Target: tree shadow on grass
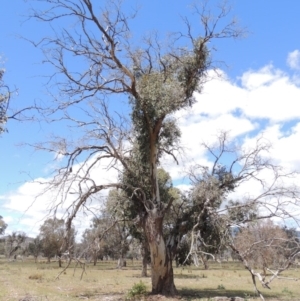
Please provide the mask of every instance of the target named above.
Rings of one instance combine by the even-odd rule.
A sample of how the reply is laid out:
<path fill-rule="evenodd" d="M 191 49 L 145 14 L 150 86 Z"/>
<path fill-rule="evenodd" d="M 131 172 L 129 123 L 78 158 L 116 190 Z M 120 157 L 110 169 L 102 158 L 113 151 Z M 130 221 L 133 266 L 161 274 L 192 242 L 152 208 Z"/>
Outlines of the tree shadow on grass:
<path fill-rule="evenodd" d="M 188 298 L 186 299 L 191 300 L 202 298 L 208 298 L 206 299 L 217 297 L 228 297 L 226 298 L 238 297 L 245 298 L 246 300 L 250 298 L 258 298 L 258 296 L 251 291 L 243 290 L 239 290 L 213 289 L 194 289 L 184 288 L 179 290 L 179 295 L 184 298 Z M 278 295 L 269 292 L 263 296 L 271 298 L 278 298 Z"/>
<path fill-rule="evenodd" d="M 174 274 L 174 278 L 179 279 L 195 279 L 206 278 L 208 277 L 204 274 L 200 275 L 194 274 Z"/>

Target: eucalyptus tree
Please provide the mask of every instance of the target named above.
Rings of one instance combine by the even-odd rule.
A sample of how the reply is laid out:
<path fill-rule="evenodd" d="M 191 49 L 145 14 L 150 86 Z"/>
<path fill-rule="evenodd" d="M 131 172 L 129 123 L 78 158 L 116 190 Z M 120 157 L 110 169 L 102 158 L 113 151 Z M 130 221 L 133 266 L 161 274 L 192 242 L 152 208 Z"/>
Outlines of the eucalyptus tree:
<path fill-rule="evenodd" d="M 82 242 L 85 250 L 84 255 L 87 256 L 92 255 L 93 260 L 95 266 L 100 255 L 103 259 L 104 256 L 109 257 L 114 259 L 118 258 L 118 268 L 122 268 L 124 260 L 128 251 L 131 240 L 129 230 L 124 219 L 119 216 L 113 215 L 110 214 L 108 209 L 106 205 L 105 211 L 103 211 L 99 217 L 94 217 L 91 224 L 90 228 L 85 230 L 83 234 Z M 111 190 L 110 195 L 115 195 L 117 191 Z M 111 200 L 113 200 L 112 196 L 107 197 Z"/>
<path fill-rule="evenodd" d="M 96 266 L 99 256 L 101 256 L 101 242 L 103 245 L 103 243 L 99 238 L 100 235 L 99 231 L 100 229 L 99 225 L 95 228 L 89 228 L 85 230 L 82 236 L 82 238 L 81 245 L 83 250 L 82 255 L 86 258 L 92 258 L 93 262 L 93 265 Z"/>
<path fill-rule="evenodd" d="M 38 256 L 42 254 L 43 248 L 43 242 L 40 237 L 39 234 L 37 237 L 33 239 L 33 241 L 28 244 L 28 253 L 33 256 L 34 256 L 35 260 L 36 263 L 37 261 Z"/>
<path fill-rule="evenodd" d="M 128 165 L 130 165 L 133 172 L 130 173 L 125 171 L 122 176 L 122 183 L 127 187 L 125 191 L 120 191 L 116 190 L 110 194 L 109 202 L 107 202 L 107 209 L 109 213 L 116 216 L 120 219 L 124 220 L 131 236 L 139 241 L 141 246 L 142 264 L 142 277 L 147 277 L 147 266 L 149 261 L 150 253 L 147 237 L 145 234 L 144 219 L 142 217 L 145 213 L 145 208 L 139 200 L 138 196 L 135 195 L 135 187 L 143 187 L 143 191 L 147 197 L 151 197 L 151 189 L 149 173 L 146 172 L 147 166 L 140 156 L 135 147 L 134 146 L 130 158 L 128 161 Z M 165 222 L 163 226 L 163 232 L 165 239 L 168 235 L 168 230 L 174 221 L 172 218 L 173 209 L 179 196 L 176 189 L 173 186 L 171 177 L 163 168 L 159 168 L 157 171 L 158 186 L 162 203 L 167 204 L 170 199 L 174 199 L 172 205 L 165 218 Z"/>
<path fill-rule="evenodd" d="M 62 256 L 65 251 L 71 252 L 74 247 L 75 237 L 75 231 L 73 226 L 68 233 L 65 233 L 65 224 L 63 219 L 49 218 L 41 225 L 40 229 L 39 240 L 41 240 L 42 246 L 42 251 L 45 257 L 46 257 L 50 263 L 51 257 L 58 256 L 59 267 L 63 266 L 62 265 Z M 68 248 L 66 247 L 66 243 L 64 238 L 67 234 L 68 242 L 72 245 Z"/>
<path fill-rule="evenodd" d="M 188 215 L 182 216 L 167 242 L 163 234 L 165 216 L 170 209 L 174 198 L 163 201 L 158 181 L 158 169 L 163 155 L 171 155 L 177 162 L 176 153 L 179 143 L 180 134 L 174 114 L 180 110 L 190 107 L 195 103 L 194 92 L 201 92 L 203 84 L 207 79 L 207 71 L 213 67 L 210 43 L 215 39 L 240 37 L 244 32 L 237 28 L 235 21 L 226 22 L 228 11 L 224 6 L 219 7 L 219 13 L 214 17 L 205 5 L 203 9 L 195 8 L 202 26 L 196 34 L 188 20 L 184 19 L 186 26 L 186 33 L 175 33 L 162 43 L 157 34 L 142 37 L 138 44 L 132 37 L 132 31 L 130 27 L 136 16 L 136 11 L 127 16 L 122 9 L 122 2 L 110 0 L 100 4 L 96 1 L 86 0 L 39 0 L 43 4 L 41 10 L 36 8 L 32 13 L 32 17 L 52 25 L 54 37 L 46 37 L 34 44 L 45 52 L 45 61 L 55 68 L 55 74 L 50 77 L 49 83 L 54 100 L 44 111 L 43 116 L 50 116 L 50 120 L 63 122 L 83 130 L 82 136 L 76 142 L 70 137 L 56 137 L 52 142 L 37 145 L 38 148 L 58 154 L 65 158 L 47 189 L 55 189 L 57 197 L 54 201 L 53 210 L 71 198 L 73 203 L 68 208 L 66 227 L 70 231 L 72 222 L 80 209 L 86 209 L 91 199 L 99 198 L 102 190 L 113 188 L 132 191 L 131 199 L 136 209 L 136 216 L 143 228 L 150 248 L 151 262 L 152 293 L 176 294 L 172 265 L 173 256 L 181 237 L 175 232 L 183 233 L 185 228 L 182 224 Z M 130 122 L 123 118 L 120 111 L 116 115 L 110 106 L 119 95 L 127 96 L 130 109 Z M 140 171 L 147 175 L 144 183 L 139 182 L 122 181 L 122 176 L 135 177 L 138 169 L 130 164 L 129 159 L 132 153 L 138 157 Z M 114 181 L 101 181 L 94 171 L 104 164 L 109 169 L 116 169 L 120 176 Z M 72 25 L 66 29 L 68 20 Z M 56 95 L 57 87 L 60 93 Z M 75 64 L 71 63 L 75 58 Z"/>

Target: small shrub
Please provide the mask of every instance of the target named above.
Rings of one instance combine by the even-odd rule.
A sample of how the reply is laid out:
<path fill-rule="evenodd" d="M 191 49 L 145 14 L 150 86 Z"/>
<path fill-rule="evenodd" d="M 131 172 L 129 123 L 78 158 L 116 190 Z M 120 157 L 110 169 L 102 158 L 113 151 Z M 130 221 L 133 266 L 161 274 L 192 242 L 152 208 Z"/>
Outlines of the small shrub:
<path fill-rule="evenodd" d="M 282 291 L 283 294 L 290 295 L 290 296 L 293 295 L 292 291 L 291 291 L 286 287 L 284 287 L 284 289 Z"/>
<path fill-rule="evenodd" d="M 146 285 L 141 280 L 139 283 L 135 283 L 131 289 L 129 291 L 127 295 L 127 300 L 134 300 L 135 298 L 139 298 L 147 293 L 146 289 Z"/>
<path fill-rule="evenodd" d="M 224 285 L 220 284 L 222 285 L 218 285 L 217 289 L 221 290 L 225 290 L 225 289 Z"/>
<path fill-rule="evenodd" d="M 36 273 L 31 275 L 30 274 L 29 279 L 34 280 L 42 280 L 43 277 L 42 274 Z"/>

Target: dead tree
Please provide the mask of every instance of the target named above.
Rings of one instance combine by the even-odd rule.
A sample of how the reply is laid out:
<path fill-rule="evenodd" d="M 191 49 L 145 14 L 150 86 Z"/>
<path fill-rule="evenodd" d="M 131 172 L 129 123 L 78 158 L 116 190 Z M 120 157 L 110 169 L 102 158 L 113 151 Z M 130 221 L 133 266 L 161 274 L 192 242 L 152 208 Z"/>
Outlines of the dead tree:
<path fill-rule="evenodd" d="M 257 278 L 264 288 L 270 288 L 270 283 L 276 279 L 280 279 L 280 274 L 292 266 L 300 254 L 300 247 L 299 240 L 294 236 L 289 236 L 280 228 L 286 223 L 298 227 L 300 220 L 296 213 L 299 209 L 300 203 L 300 190 L 296 184 L 298 173 L 294 171 L 287 171 L 274 163 L 269 157 L 270 144 L 261 137 L 256 141 L 252 148 L 245 149 L 230 141 L 228 133 L 219 133 L 217 145 L 211 145 L 203 144 L 208 154 L 214 158 L 212 167 L 198 166 L 193 166 L 189 172 L 190 178 L 194 186 L 190 192 L 190 196 L 195 214 L 190 218 L 195 220 L 192 230 L 192 241 L 189 256 L 195 256 L 203 254 L 214 255 L 209 248 L 228 248 L 232 250 L 250 273 L 257 293 L 264 300 L 263 294 L 256 285 Z M 264 274 L 260 273 L 256 268 L 263 268 Z M 271 277 L 267 278 L 266 271 L 271 272 Z M 207 227 L 217 230 L 207 232 Z M 217 246 L 212 245 L 212 241 L 218 241 Z M 273 223 L 272 219 L 277 222 L 277 226 Z"/>

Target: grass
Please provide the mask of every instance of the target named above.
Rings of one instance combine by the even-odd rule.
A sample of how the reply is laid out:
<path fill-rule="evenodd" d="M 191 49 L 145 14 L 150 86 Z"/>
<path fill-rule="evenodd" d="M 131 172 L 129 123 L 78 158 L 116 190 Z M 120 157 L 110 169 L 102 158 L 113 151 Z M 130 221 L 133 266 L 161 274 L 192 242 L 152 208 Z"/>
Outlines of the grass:
<path fill-rule="evenodd" d="M 88 265 L 82 280 L 80 280 L 81 270 L 77 269 L 73 277 L 74 269 L 70 268 L 56 280 L 56 276 L 63 270 L 58 268 L 58 263 L 39 263 L 35 264 L 33 260 L 29 260 L 22 262 L 7 262 L 1 258 L 0 263 L 0 300 L 10 301 L 10 300 L 55 301 L 105 300 L 124 300 L 130 291 L 134 290 L 134 284 L 143 282 L 143 291 L 151 292 L 151 278 L 140 278 L 141 264 L 136 261 L 127 263 L 127 267 L 121 270 L 115 269 L 117 262 L 99 262 L 96 266 Z M 254 296 L 252 282 L 248 272 L 239 264 L 229 262 L 222 265 L 211 263 L 209 271 L 194 267 L 184 268 L 174 268 L 175 283 L 179 293 L 179 298 L 169 298 L 149 296 L 149 300 L 178 300 L 205 301 L 218 296 L 225 296 L 230 297 L 237 296 L 242 297 L 249 301 L 256 301 L 261 300 Z M 260 288 L 267 300 L 300 300 L 300 286 L 294 281 L 282 279 L 271 283 L 272 290 Z M 300 271 L 293 270 L 288 272 L 284 275 L 293 278 L 300 277 Z"/>

